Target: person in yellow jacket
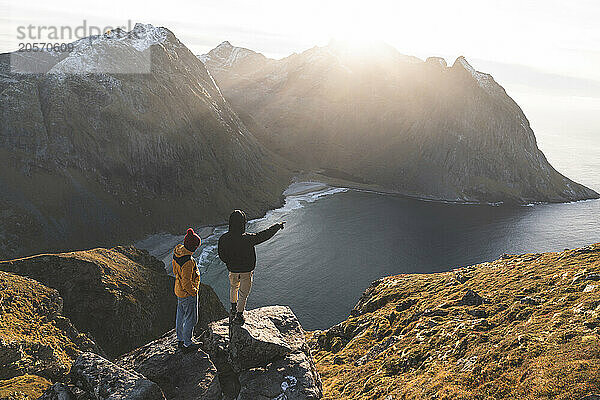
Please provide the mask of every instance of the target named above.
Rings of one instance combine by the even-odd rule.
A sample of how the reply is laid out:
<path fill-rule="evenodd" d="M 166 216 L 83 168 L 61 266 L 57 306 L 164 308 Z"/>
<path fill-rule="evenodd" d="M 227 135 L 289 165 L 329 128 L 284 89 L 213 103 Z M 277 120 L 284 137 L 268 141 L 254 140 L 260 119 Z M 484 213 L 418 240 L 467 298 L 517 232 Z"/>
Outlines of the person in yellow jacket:
<path fill-rule="evenodd" d="M 176 331 L 178 343 L 178 347 L 183 349 L 185 352 L 198 351 L 199 345 L 192 340 L 193 334 L 193 330 L 198 321 L 198 293 L 200 282 L 200 275 L 195 261 L 192 256 L 199 246 L 201 242 L 200 237 L 194 232 L 192 228 L 188 228 L 183 244 L 178 244 L 174 249 L 172 266 L 175 279 L 174 291 L 177 298 Z"/>

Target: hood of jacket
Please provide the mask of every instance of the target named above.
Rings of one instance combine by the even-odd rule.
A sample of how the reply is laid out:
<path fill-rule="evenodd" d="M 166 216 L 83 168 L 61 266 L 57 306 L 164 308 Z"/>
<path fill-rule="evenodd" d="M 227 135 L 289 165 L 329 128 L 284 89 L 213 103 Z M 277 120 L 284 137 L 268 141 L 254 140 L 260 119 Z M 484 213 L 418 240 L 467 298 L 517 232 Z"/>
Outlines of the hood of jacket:
<path fill-rule="evenodd" d="M 175 247 L 174 252 L 175 257 L 180 257 L 193 254 L 194 253 L 187 249 L 186 249 L 184 245 L 183 244 L 179 244 Z"/>
<path fill-rule="evenodd" d="M 229 232 L 236 234 L 242 234 L 245 232 L 245 228 L 247 220 L 245 213 L 241 210 L 236 210 L 231 213 L 229 220 Z"/>

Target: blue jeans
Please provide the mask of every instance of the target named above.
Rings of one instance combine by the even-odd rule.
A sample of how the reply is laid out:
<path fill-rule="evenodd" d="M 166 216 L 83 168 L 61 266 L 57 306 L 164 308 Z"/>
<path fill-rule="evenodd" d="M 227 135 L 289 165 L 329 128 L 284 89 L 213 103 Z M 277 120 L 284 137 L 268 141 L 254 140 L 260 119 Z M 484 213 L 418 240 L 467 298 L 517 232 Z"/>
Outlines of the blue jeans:
<path fill-rule="evenodd" d="M 183 298 L 178 298 L 176 318 L 176 332 L 178 341 L 183 341 L 185 346 L 188 346 L 192 344 L 192 340 L 193 330 L 198 321 L 198 299 L 196 295 Z"/>

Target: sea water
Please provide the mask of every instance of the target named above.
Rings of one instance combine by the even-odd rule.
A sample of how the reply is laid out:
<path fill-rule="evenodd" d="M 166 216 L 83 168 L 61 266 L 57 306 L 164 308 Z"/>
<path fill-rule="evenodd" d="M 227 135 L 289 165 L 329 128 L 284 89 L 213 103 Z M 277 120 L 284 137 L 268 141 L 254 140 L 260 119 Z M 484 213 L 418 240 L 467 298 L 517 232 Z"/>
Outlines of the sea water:
<path fill-rule="evenodd" d="M 249 308 L 267 305 L 289 305 L 307 330 L 328 328 L 346 318 L 363 291 L 376 279 L 394 274 L 438 272 L 496 259 L 504 253 L 517 253 L 554 251 L 583 246 L 600 241 L 600 200 L 563 204 L 547 204 L 524 206 L 459 205 L 428 202 L 357 190 L 329 187 L 316 183 L 297 183 L 288 189 L 284 207 L 268 212 L 264 218 L 248 222 L 247 231 L 255 232 L 281 221 L 286 221 L 285 229 L 277 233 L 271 240 L 256 247 L 257 259 L 253 288 L 248 301 Z M 562 173 L 600 191 L 600 149 L 588 145 L 595 140 L 576 142 L 568 146 L 559 138 L 546 137 L 543 143 L 548 158 Z M 228 305 L 228 272 L 217 256 L 217 240 L 227 227 L 212 227 L 196 255 L 202 275 L 202 281 L 212 286 L 224 304 Z M 156 235 L 137 245 L 163 258 L 169 267 L 172 248 L 182 238 L 170 235 Z"/>

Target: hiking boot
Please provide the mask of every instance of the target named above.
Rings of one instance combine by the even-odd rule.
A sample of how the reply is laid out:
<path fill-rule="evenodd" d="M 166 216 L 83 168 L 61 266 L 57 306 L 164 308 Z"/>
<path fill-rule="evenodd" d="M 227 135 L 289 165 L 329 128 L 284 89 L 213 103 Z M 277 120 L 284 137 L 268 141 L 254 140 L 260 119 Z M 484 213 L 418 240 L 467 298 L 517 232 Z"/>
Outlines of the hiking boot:
<path fill-rule="evenodd" d="M 232 321 L 233 324 L 240 325 L 240 326 L 244 324 L 245 322 L 244 315 L 243 317 L 243 312 L 240 312 L 238 311 Z"/>
<path fill-rule="evenodd" d="M 188 346 L 183 346 L 183 352 L 187 354 L 188 353 L 190 353 L 198 351 L 200 348 L 200 344 L 196 343 L 193 343 Z"/>

